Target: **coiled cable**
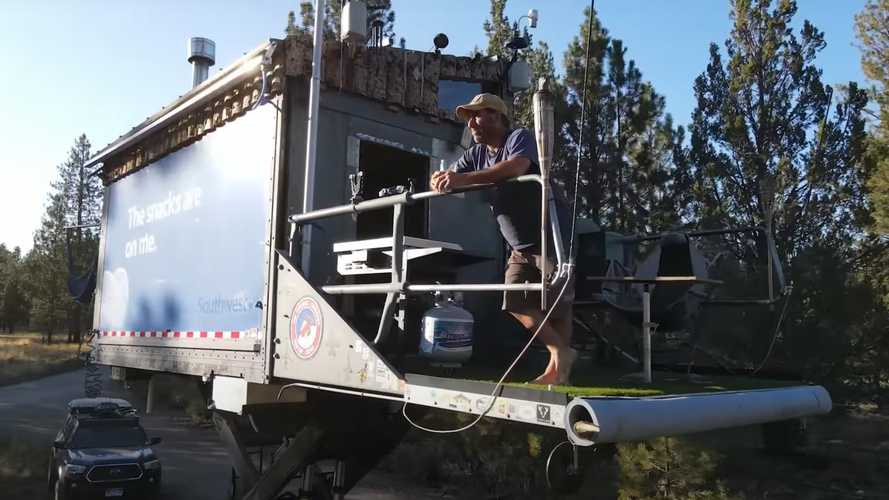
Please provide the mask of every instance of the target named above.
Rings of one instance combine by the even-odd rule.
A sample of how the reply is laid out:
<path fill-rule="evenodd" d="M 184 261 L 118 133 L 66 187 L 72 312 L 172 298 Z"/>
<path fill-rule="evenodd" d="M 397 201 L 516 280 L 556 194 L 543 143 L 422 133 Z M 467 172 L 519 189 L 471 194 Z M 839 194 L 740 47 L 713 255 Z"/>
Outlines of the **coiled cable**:
<path fill-rule="evenodd" d="M 99 331 L 93 330 L 83 336 L 78 346 L 78 357 L 82 361 L 84 368 L 84 396 L 88 398 L 93 398 L 98 397 L 102 394 L 103 386 L 102 376 L 99 365 L 95 363 L 96 336 Z M 86 344 L 86 351 L 83 351 L 84 344 Z"/>

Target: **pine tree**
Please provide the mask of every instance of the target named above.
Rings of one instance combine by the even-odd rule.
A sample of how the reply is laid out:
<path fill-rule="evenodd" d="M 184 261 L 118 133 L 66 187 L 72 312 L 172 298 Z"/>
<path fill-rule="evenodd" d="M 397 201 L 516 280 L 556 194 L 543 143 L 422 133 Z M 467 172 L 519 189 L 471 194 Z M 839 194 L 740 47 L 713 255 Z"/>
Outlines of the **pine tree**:
<path fill-rule="evenodd" d="M 4 245 L 0 243 L 0 331 L 5 330 L 12 334 L 16 327 L 27 323 L 28 315 L 28 304 L 24 289 L 23 262 L 20 248 L 16 247 L 10 252 Z"/>
<path fill-rule="evenodd" d="M 866 77 L 874 84 L 871 94 L 878 107 L 877 124 L 869 130 L 866 159 L 867 184 L 872 220 L 868 229 L 872 232 L 871 237 L 861 243 L 861 251 L 851 264 L 861 283 L 869 286 L 854 298 L 856 304 L 865 304 L 866 309 L 859 317 L 859 322 L 864 324 L 851 333 L 853 338 L 849 366 L 854 372 L 849 379 L 862 382 L 869 397 L 873 397 L 882 405 L 889 403 L 882 388 L 889 380 L 889 313 L 889 69 L 889 0 L 869 0 L 866 6 L 855 18 L 856 33 L 860 43 L 862 68 Z"/>
<path fill-rule="evenodd" d="M 372 0 L 367 2 L 368 15 L 367 22 L 368 43 L 372 43 L 371 36 L 375 25 L 380 28 L 383 38 L 394 38 L 395 13 L 392 9 L 390 0 Z M 341 17 L 343 5 L 342 0 L 326 0 L 325 5 L 325 39 L 339 39 Z M 307 33 L 312 33 L 314 28 L 314 1 L 302 1 L 300 5 L 300 11 L 301 29 Z"/>
<path fill-rule="evenodd" d="M 51 343 L 55 334 L 68 319 L 68 310 L 72 306 L 66 290 L 67 265 L 65 257 L 65 201 L 60 192 L 49 195 L 49 202 L 40 227 L 34 234 L 34 244 L 25 261 L 28 284 L 28 294 L 32 302 L 31 321 L 34 326 L 41 329 L 45 334 L 47 343 Z"/>
<path fill-rule="evenodd" d="M 342 5 L 339 0 L 327 0 L 325 4 L 324 35 L 326 39 L 334 39 L 338 38 L 340 29 L 340 16 L 342 9 Z M 312 34 L 314 28 L 315 18 L 314 1 L 304 1 L 300 3 L 300 9 L 301 27 L 304 32 Z"/>
<path fill-rule="evenodd" d="M 88 315 L 83 314 L 84 310 L 91 311 L 89 307 L 74 302 L 68 294 L 67 283 L 70 273 L 85 274 L 95 270 L 98 245 L 98 225 L 101 215 L 102 186 L 97 176 L 90 176 L 86 164 L 90 156 L 91 145 L 85 135 L 77 137 L 67 160 L 58 166 L 58 178 L 52 183 L 47 208 L 40 227 L 34 234 L 34 246 L 26 259 L 26 268 L 29 275 L 33 320 L 46 331 L 49 339 L 65 323 L 69 341 L 79 341 L 81 332 L 88 326 Z"/>
<path fill-rule="evenodd" d="M 695 81 L 696 104 L 687 159 L 693 181 L 691 210 L 701 227 L 771 227 L 787 279 L 794 284 L 776 351 L 784 356 L 787 368 L 794 369 L 813 380 L 836 376 L 855 346 L 851 333 L 862 325 L 853 313 L 860 305 L 842 299 L 856 287 L 850 265 L 859 253 L 869 217 L 865 193 L 863 159 L 866 135 L 862 113 L 868 97 L 854 82 L 833 93 L 822 83 L 816 57 L 826 45 L 823 33 L 806 20 L 797 33 L 791 28 L 798 7 L 793 0 L 732 0 L 731 7 L 732 28 L 722 51 L 711 43 L 708 67 Z M 717 341 L 746 352 L 752 367 L 760 364 L 775 334 L 780 312 L 758 309 L 722 313 Z M 766 241 L 760 234 L 750 246 L 746 235 L 725 239 L 745 275 L 758 280 L 755 295 L 761 297 L 766 286 Z"/>
<path fill-rule="evenodd" d="M 564 84 L 568 98 L 566 128 L 568 149 L 576 151 L 582 134 L 584 147 L 581 153 L 580 213 L 610 228 L 627 232 L 660 230 L 679 223 L 679 204 L 671 187 L 675 176 L 672 157 L 683 131 L 673 130 L 671 119 L 664 111 L 665 101 L 643 77 L 634 61 L 625 59 L 627 50 L 622 41 L 610 37 L 594 12 L 587 8 L 578 34 L 569 45 L 564 55 L 566 72 Z M 591 15 L 592 21 L 585 107 L 586 118 L 583 129 L 579 131 L 587 47 Z"/>
<path fill-rule="evenodd" d="M 372 42 L 370 36 L 373 32 L 373 27 L 379 27 L 382 40 L 395 38 L 395 13 L 392 9 L 391 4 L 391 0 L 373 0 L 368 2 L 368 28 L 369 42 Z"/>
<path fill-rule="evenodd" d="M 683 221 L 679 192 L 673 186 L 678 171 L 673 165 L 673 155 L 682 152 L 683 129 L 672 129 L 672 121 L 664 112 L 664 100 L 643 77 L 634 62 L 625 60 L 626 49 L 621 41 L 611 39 L 595 15 L 586 9 L 580 32 L 564 54 L 566 74 L 561 80 L 556 77 L 553 56 L 545 43 L 518 51 L 518 57 L 528 61 L 534 74 L 531 88 L 514 96 L 514 116 L 517 126 L 533 127 L 532 99 L 540 77 L 549 78 L 555 99 L 555 139 L 554 178 L 573 194 L 580 133 L 581 101 L 589 20 L 593 16 L 593 31 L 587 89 L 577 213 L 618 230 L 633 231 L 649 231 L 674 226 Z M 482 26 L 488 39 L 487 56 L 510 60 L 514 53 L 506 46 L 514 36 L 515 28 L 506 14 L 507 0 L 490 0 L 490 16 Z"/>
<path fill-rule="evenodd" d="M 709 67 L 695 80 L 695 92 L 698 103 L 693 115 L 690 158 L 697 173 L 698 216 L 703 223 L 714 225 L 764 226 L 774 212 L 775 237 L 785 261 L 818 242 L 838 248 L 861 234 L 857 226 L 866 213 L 859 167 L 864 147 L 864 123 L 860 115 L 867 101 L 866 94 L 851 81 L 845 95 L 830 113 L 830 94 L 821 81 L 821 70 L 815 66 L 815 58 L 825 45 L 823 33 L 806 21 L 797 37 L 789 26 L 798 8 L 793 0 L 780 0 L 773 9 L 771 0 L 733 0 L 732 5 L 733 30 L 725 44 L 726 62 L 715 44 L 711 45 Z"/>
<path fill-rule="evenodd" d="M 622 500 L 727 500 L 732 497 L 715 477 L 719 457 L 711 453 L 696 450 L 684 442 L 672 437 L 667 437 L 639 443 L 627 443 L 618 445 L 618 460 L 620 471 L 618 498 Z"/>
<path fill-rule="evenodd" d="M 505 60 L 512 56 L 511 51 L 507 47 L 513 36 L 513 30 L 510 24 L 508 16 L 505 15 L 507 0 L 491 0 L 490 17 L 482 25 L 488 41 L 486 56 L 493 56 Z"/>
<path fill-rule="evenodd" d="M 868 150 L 872 172 L 868 184 L 874 222 L 873 228 L 878 234 L 889 235 L 889 68 L 889 12 L 889 0 L 870 0 L 862 11 L 855 17 L 855 26 L 862 52 L 861 61 L 864 74 L 874 83 L 873 94 L 876 101 L 879 106 L 878 125 L 874 128 Z"/>

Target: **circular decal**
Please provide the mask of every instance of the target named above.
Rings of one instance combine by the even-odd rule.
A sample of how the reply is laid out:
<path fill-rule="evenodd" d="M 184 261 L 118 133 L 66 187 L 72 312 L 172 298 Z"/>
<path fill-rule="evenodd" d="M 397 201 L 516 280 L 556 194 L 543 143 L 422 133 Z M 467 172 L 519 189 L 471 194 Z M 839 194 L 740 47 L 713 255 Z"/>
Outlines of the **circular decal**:
<path fill-rule="evenodd" d="M 323 334 L 323 317 L 318 302 L 310 297 L 304 297 L 294 306 L 291 316 L 290 341 L 292 349 L 298 358 L 307 360 L 313 357 L 319 349 Z"/>

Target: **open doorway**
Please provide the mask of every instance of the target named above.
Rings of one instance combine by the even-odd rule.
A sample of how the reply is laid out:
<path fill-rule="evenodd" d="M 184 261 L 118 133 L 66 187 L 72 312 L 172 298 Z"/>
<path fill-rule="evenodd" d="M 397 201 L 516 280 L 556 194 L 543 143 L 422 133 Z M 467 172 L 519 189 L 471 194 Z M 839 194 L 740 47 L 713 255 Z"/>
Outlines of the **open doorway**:
<path fill-rule="evenodd" d="M 376 143 L 361 140 L 359 154 L 359 169 L 363 174 L 363 186 L 362 195 L 365 200 L 377 198 L 381 190 L 398 186 L 410 187 L 412 184 L 415 192 L 426 191 L 429 180 L 429 157 Z M 392 236 L 392 210 L 376 210 L 358 214 L 356 224 L 356 235 L 358 239 L 365 239 Z M 427 220 L 427 202 L 423 201 L 405 206 L 405 235 L 422 238 L 426 238 L 428 233 Z"/>

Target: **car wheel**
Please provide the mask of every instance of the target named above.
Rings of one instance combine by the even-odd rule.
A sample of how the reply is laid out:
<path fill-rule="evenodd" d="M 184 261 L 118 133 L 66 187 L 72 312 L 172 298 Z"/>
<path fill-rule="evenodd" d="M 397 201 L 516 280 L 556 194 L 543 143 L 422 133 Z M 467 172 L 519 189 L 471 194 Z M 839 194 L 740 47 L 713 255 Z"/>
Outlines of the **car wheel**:
<path fill-rule="evenodd" d="M 55 479 L 53 486 L 53 500 L 64 500 L 64 493 L 62 487 L 61 480 Z"/>
<path fill-rule="evenodd" d="M 150 490 L 146 497 L 147 500 L 157 500 L 161 498 L 161 488 L 160 484 L 157 484 L 154 488 Z"/>

